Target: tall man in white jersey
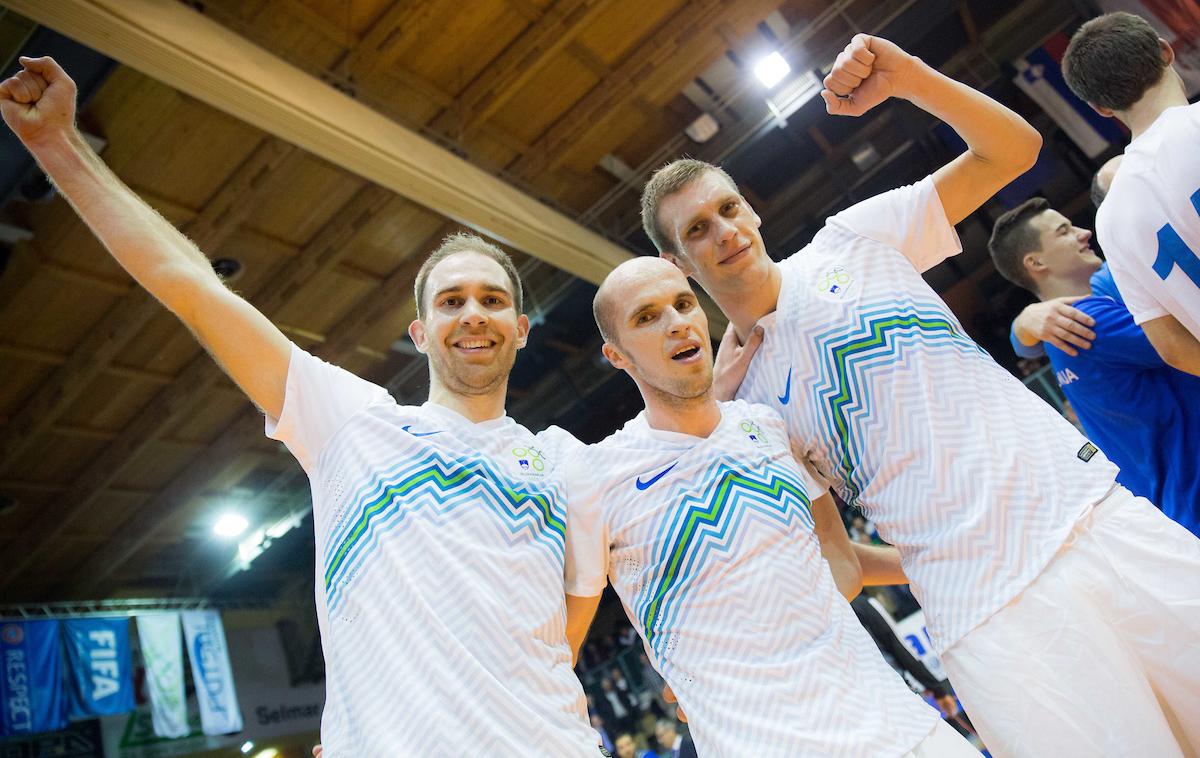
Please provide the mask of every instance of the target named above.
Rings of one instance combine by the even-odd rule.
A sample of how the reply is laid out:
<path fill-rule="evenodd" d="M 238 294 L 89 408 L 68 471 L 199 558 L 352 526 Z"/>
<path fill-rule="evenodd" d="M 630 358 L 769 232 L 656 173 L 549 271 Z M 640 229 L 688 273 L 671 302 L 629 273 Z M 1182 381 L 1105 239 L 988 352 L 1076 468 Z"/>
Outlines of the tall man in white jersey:
<path fill-rule="evenodd" d="M 784 422 L 776 410 L 742 400 L 718 403 L 712 392 L 712 359 L 706 318 L 684 276 L 671 264 L 656 258 L 639 258 L 618 266 L 600 287 L 593 306 L 608 360 L 636 381 L 646 409 L 609 438 L 572 455 L 565 476 L 570 506 L 567 569 L 567 592 L 596 600 L 610 578 L 656 667 L 670 685 L 688 717 L 698 753 L 703 756 L 815 757 L 978 756 L 977 752 L 904 684 L 883 658 L 838 590 L 852 597 L 861 589 L 858 560 L 830 495 L 793 459 Z M 871 583 L 904 581 L 894 560 L 889 577 L 876 575 L 890 549 L 860 547 L 877 563 L 863 571 Z M 582 628 L 569 629 L 573 646 L 582 641 Z"/>
<path fill-rule="evenodd" d="M 587 723 L 583 691 L 572 670 L 564 602 L 565 510 L 557 467 L 573 439 L 560 430 L 535 436 L 504 414 L 508 374 L 530 326 L 521 311 L 521 285 L 507 256 L 476 236 L 452 236 L 428 259 L 417 279 L 418 318 L 408 331 L 430 365 L 430 398 L 421 406 L 398 406 L 385 390 L 318 359 L 291 343 L 267 318 L 222 285 L 202 252 L 137 197 L 92 152 L 74 128 L 75 85 L 52 59 L 21 59 L 25 70 L 0 85 L 2 115 L 112 255 L 135 279 L 183 321 L 267 418 L 267 434 L 286 443 L 311 479 L 316 537 L 316 602 L 327 671 L 322 736 L 326 756 L 473 755 L 491 752 L 596 758 L 599 738 Z"/>
<path fill-rule="evenodd" d="M 1164 361 L 1177 369 L 1200 376 L 1200 104 L 1188 104 L 1182 80 L 1172 66 L 1174 51 L 1143 18 L 1127 13 L 1113 13 L 1088 21 L 1074 34 L 1063 59 L 1063 74 L 1072 90 L 1102 115 L 1119 119 L 1132 131 L 1132 138 L 1096 218 L 1097 235 L 1126 306 Z"/>
<path fill-rule="evenodd" d="M 1115 484 L 1116 468 L 1066 421 L 990 359 L 964 332 L 954 315 L 919 274 L 961 250 L 953 226 L 1032 163 L 1040 141 L 1035 131 L 1002 105 L 938 73 L 884 40 L 859 35 L 839 57 L 822 93 L 831 112 L 857 116 L 890 96 L 907 98 L 955 127 L 970 149 L 923 181 L 871 198 L 832 217 L 807 248 L 777 264 L 767 256 L 753 211 L 724 171 L 696 161 L 678 161 L 657 172 L 643 192 L 643 225 L 662 253 L 704 286 L 741 336 L 758 323 L 767 332 L 738 395 L 781 411 L 795 451 L 849 502 L 863 508 L 887 541 L 896 545 L 952 682 L 992 753 L 999 756 L 1178 755 L 1200 739 L 1200 542 L 1154 508 Z"/>

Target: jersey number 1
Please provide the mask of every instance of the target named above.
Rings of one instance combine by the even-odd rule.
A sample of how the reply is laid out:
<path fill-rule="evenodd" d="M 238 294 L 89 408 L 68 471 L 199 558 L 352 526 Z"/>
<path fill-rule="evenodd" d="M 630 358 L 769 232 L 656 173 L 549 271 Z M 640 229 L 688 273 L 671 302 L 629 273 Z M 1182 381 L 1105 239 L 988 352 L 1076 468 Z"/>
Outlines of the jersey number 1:
<path fill-rule="evenodd" d="M 1158 248 L 1157 255 L 1152 267 L 1160 279 L 1166 280 L 1176 264 L 1196 286 L 1200 289 L 1200 259 L 1195 251 L 1191 250 L 1170 224 L 1166 224 L 1157 232 Z M 1199 216 L 1200 214 L 1200 188 L 1190 196 L 1191 203 Z"/>

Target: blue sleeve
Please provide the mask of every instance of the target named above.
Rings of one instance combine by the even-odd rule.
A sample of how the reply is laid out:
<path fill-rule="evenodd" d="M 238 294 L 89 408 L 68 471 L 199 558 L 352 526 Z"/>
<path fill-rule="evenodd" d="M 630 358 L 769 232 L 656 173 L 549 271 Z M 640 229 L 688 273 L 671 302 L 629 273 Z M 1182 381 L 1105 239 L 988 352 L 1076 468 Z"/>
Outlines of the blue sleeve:
<path fill-rule="evenodd" d="M 1085 354 L 1093 360 L 1120 366 L 1142 368 L 1159 368 L 1166 365 L 1142 330 L 1134 321 L 1132 314 L 1121 304 L 1109 298 L 1088 298 L 1074 305 L 1095 320 L 1094 330 L 1096 336 L 1089 351 L 1080 351 L 1081 356 Z"/>
<path fill-rule="evenodd" d="M 1010 329 L 1010 342 L 1016 355 L 1022 358 L 1029 359 L 1033 359 L 1042 357 L 1046 354 L 1041 342 L 1039 342 L 1032 346 L 1027 346 L 1020 342 L 1015 333 L 1015 319 Z"/>

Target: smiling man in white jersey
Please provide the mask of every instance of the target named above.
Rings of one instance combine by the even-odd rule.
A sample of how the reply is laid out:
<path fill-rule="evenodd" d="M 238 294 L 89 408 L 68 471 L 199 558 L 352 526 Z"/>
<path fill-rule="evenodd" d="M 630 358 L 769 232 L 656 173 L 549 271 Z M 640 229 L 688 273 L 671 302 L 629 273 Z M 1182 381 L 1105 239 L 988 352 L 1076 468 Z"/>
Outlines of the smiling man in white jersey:
<path fill-rule="evenodd" d="M 2 115 L 112 255 L 138 282 L 181 319 L 267 418 L 268 435 L 285 442 L 311 479 L 316 537 L 316 601 L 326 667 L 326 702 L 321 722 L 324 753 L 327 757 L 504 753 L 596 758 L 599 738 L 587 723 L 583 691 L 572 670 L 564 601 L 565 509 L 557 467 L 573 439 L 561 430 L 535 436 L 504 415 L 508 373 L 528 331 L 517 275 L 506 255 L 481 239 L 467 235 L 451 237 L 427 260 L 416 281 L 418 316 L 408 331 L 430 362 L 430 399 L 422 406 L 398 406 L 385 390 L 318 359 L 290 342 L 267 318 L 221 284 L 203 253 L 127 188 L 87 146 L 74 127 L 75 86 L 54 60 L 22 58 L 23 71 L 0 85 Z"/>
<path fill-rule="evenodd" d="M 571 456 L 565 476 L 570 508 L 566 588 L 571 595 L 597 598 L 609 578 L 656 666 L 686 712 L 698 753 L 703 756 L 817 757 L 979 756 L 890 669 L 840 593 L 856 595 L 862 585 L 856 555 L 830 495 L 793 458 L 783 420 L 775 410 L 741 400 L 718 402 L 712 392 L 712 357 L 706 318 L 684 276 L 667 261 L 641 257 L 618 266 L 599 288 L 594 307 L 606 358 L 636 381 L 646 409 L 612 436 Z M 881 565 L 892 549 L 857 547 Z M 903 581 L 893 561 L 891 577 L 867 576 L 872 583 Z M 573 646 L 582 641 L 581 629 L 570 629 Z"/>
<path fill-rule="evenodd" d="M 1074 34 L 1064 56 L 1063 75 L 1073 91 L 1102 115 L 1119 119 L 1132 131 L 1132 139 L 1096 217 L 1097 234 L 1125 304 L 1161 357 L 1172 367 L 1200 376 L 1200 104 L 1188 104 L 1182 79 L 1172 66 L 1174 51 L 1143 18 L 1127 13 L 1113 13 L 1088 21 Z"/>
<path fill-rule="evenodd" d="M 760 222 L 727 173 L 697 161 L 679 161 L 657 172 L 643 192 L 643 224 L 662 254 L 700 282 L 728 316 L 739 336 L 759 324 L 767 332 L 737 396 L 769 405 L 783 414 L 795 453 L 876 523 L 882 537 L 897 548 L 954 687 L 994 756 L 1179 755 L 1187 740 L 1200 741 L 1200 541 L 1115 483 L 1116 468 L 1052 408 L 1032 394 L 974 343 L 920 273 L 961 250 L 953 226 L 1032 163 L 1040 140 L 1030 127 L 1005 107 L 943 76 L 884 40 L 859 35 L 839 57 L 822 93 L 831 112 L 857 116 L 891 96 L 906 98 L 952 125 L 970 149 L 924 181 L 864 201 L 831 218 L 808 247 L 777 264 L 768 257 L 758 230 Z"/>

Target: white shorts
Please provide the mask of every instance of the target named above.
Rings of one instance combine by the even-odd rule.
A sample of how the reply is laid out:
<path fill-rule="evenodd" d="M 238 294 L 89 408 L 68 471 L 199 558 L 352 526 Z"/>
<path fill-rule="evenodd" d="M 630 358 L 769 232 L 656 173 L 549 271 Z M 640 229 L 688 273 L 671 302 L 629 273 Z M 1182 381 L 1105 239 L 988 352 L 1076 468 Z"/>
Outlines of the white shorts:
<path fill-rule="evenodd" d="M 1120 487 L 1081 519 L 1060 551 L 1033 583 L 1003 608 L 948 649 L 942 658 L 949 678 L 990 752 L 998 758 L 1097 756 L 1194 756 L 1200 745 L 1200 541 L 1145 500 Z"/>
<path fill-rule="evenodd" d="M 955 730 L 944 722 L 939 720 L 932 732 L 909 752 L 901 758 L 981 758 L 981 753 Z"/>

